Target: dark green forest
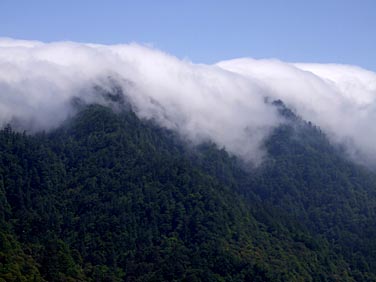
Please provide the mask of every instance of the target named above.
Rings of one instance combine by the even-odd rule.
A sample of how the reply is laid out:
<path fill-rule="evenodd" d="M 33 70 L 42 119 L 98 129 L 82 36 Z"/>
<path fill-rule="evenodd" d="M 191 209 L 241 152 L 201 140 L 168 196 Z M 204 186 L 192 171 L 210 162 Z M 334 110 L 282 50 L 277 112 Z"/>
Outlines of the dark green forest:
<path fill-rule="evenodd" d="M 376 281 L 376 174 L 369 170 L 348 160 L 342 149 L 332 146 L 320 129 L 296 116 L 278 100 L 274 105 L 286 121 L 272 133 L 265 143 L 267 158 L 260 167 L 253 168 L 210 142 L 194 147 L 183 140 L 175 133 L 157 126 L 153 121 L 140 120 L 131 109 L 114 111 L 108 107 L 93 105 L 84 106 L 76 115 L 55 130 L 33 134 L 16 131 L 9 125 L 0 130 L 0 281 L 256 281 Z"/>

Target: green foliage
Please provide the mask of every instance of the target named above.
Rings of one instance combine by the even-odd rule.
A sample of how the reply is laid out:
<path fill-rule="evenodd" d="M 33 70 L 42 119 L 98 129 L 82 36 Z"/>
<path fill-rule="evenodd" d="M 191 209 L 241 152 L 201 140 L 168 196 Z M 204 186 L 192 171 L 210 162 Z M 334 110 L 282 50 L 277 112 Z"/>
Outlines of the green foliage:
<path fill-rule="evenodd" d="M 31 256 L 26 254 L 21 248 L 19 243 L 15 241 L 14 237 L 7 233 L 0 231 L 0 281 L 22 281 L 26 282 L 31 281 L 43 281 L 39 272 L 37 263 L 35 261 Z"/>
<path fill-rule="evenodd" d="M 0 281 L 339 281 L 375 281 L 375 266 L 372 255 L 375 248 L 374 233 L 375 181 L 371 174 L 341 158 L 318 130 L 296 118 L 287 109 L 282 112 L 293 121 L 275 131 L 266 145 L 271 157 L 265 167 L 250 171 L 244 168 L 238 160 L 212 144 L 206 144 L 197 149 L 192 149 L 171 132 L 160 128 L 149 121 L 140 121 L 132 111 L 115 113 L 107 108 L 94 105 L 84 109 L 64 125 L 52 132 L 31 136 L 14 132 L 9 126 L 0 132 Z"/>
<path fill-rule="evenodd" d="M 242 166 L 239 161 L 229 155 L 223 150 L 219 150 L 212 143 L 201 146 L 201 154 L 196 158 L 198 163 L 212 175 L 245 197 L 251 205 L 252 213 L 256 219 L 266 224 L 275 232 L 288 232 L 293 238 L 315 252 L 320 260 L 325 259 L 322 255 L 340 258 L 340 263 L 328 263 L 332 269 L 341 268 L 344 272 L 338 276 L 342 282 L 349 274 L 357 281 L 376 281 L 376 241 L 374 235 L 376 231 L 375 213 L 376 209 L 376 175 L 371 171 L 350 161 L 343 150 L 332 145 L 320 129 L 302 120 L 285 107 L 281 101 L 275 103 L 282 116 L 286 118 L 286 123 L 275 130 L 268 139 L 265 145 L 269 157 L 261 167 L 250 171 Z M 315 280 L 321 281 L 322 277 L 315 275 Z"/>

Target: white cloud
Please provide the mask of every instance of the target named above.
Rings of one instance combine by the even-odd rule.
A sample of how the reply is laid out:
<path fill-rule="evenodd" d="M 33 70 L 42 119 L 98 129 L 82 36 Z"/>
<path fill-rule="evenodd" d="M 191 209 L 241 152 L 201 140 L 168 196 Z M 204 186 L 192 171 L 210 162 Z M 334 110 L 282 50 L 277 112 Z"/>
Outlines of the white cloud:
<path fill-rule="evenodd" d="M 196 142 L 209 139 L 232 152 L 256 163 L 263 158 L 262 142 L 274 127 L 279 125 L 281 121 L 276 112 L 275 108 L 264 102 L 265 96 L 282 100 L 304 118 L 317 124 L 336 142 L 351 140 L 356 149 L 376 161 L 376 149 L 372 148 L 376 140 L 376 129 L 371 125 L 375 117 L 376 74 L 353 66 L 306 64 L 292 64 L 274 60 L 263 60 L 243 59 L 221 62 L 215 65 L 194 64 L 177 58 L 157 50 L 136 44 L 110 46 L 69 42 L 45 43 L 33 41 L 24 41 L 9 39 L 0 39 L 0 124 L 16 120 L 32 129 L 48 129 L 58 125 L 72 112 L 70 100 L 74 97 L 78 97 L 90 103 L 103 101 L 91 91 L 93 85 L 108 87 L 108 77 L 115 79 L 122 88 L 139 116 L 143 118 L 153 118 L 163 126 L 176 130 L 191 141 Z"/>
<path fill-rule="evenodd" d="M 376 127 L 372 126 L 376 118 L 376 73 L 353 66 L 329 64 L 293 64 L 272 60 L 261 60 L 239 59 L 218 63 L 219 66 L 252 79 L 259 79 L 265 83 L 265 89 L 272 93 L 272 97 L 283 100 L 289 106 L 305 119 L 313 122 L 324 130 L 334 143 L 347 144 L 347 148 L 350 154 L 364 161 L 376 162 L 376 149 L 374 145 L 376 141 Z"/>

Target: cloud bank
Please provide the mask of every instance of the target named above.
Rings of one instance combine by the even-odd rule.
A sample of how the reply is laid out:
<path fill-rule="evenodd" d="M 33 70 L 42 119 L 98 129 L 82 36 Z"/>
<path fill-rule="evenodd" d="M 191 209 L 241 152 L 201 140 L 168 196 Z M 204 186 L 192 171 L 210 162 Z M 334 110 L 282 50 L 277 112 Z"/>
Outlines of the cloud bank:
<path fill-rule="evenodd" d="M 265 102 L 265 97 L 282 100 L 299 115 L 321 127 L 335 143 L 347 144 L 349 151 L 366 156 L 371 161 L 376 161 L 376 128 L 372 125 L 376 117 L 376 74 L 354 66 L 286 63 L 276 60 L 239 59 L 221 62 L 214 65 L 194 64 L 154 49 L 136 44 L 120 45 L 103 45 L 68 42 L 44 43 L 36 41 L 26 41 L 3 38 L 0 42 L 0 124 L 15 122 L 30 130 L 49 129 L 57 126 L 73 113 L 72 98 L 77 97 L 88 103 L 107 103 L 104 99 L 93 91 L 93 86 L 111 90 L 113 80 L 120 87 L 139 117 L 156 120 L 160 125 L 179 132 L 182 136 L 195 143 L 211 140 L 231 152 L 256 164 L 260 162 L 264 155 L 262 148 L 263 141 L 273 129 L 282 122 L 274 107 Z"/>

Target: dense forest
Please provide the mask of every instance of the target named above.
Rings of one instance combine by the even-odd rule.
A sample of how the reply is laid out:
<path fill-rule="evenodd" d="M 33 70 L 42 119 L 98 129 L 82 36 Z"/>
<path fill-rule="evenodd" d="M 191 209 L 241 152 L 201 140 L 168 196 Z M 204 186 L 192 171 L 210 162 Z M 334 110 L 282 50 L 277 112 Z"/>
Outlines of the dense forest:
<path fill-rule="evenodd" d="M 333 147 L 320 129 L 298 117 L 277 100 L 275 105 L 286 122 L 275 130 L 265 142 L 267 158 L 261 166 L 253 168 L 210 142 L 195 147 L 183 140 L 173 132 L 159 127 L 152 121 L 140 120 L 131 109 L 114 111 L 108 107 L 97 105 L 83 106 L 77 114 L 58 128 L 51 131 L 32 134 L 16 131 L 9 125 L 0 131 L 0 281 L 376 281 L 376 177 L 374 173 L 348 160 L 340 148 Z"/>

